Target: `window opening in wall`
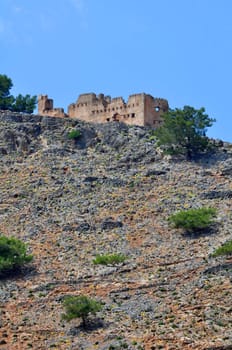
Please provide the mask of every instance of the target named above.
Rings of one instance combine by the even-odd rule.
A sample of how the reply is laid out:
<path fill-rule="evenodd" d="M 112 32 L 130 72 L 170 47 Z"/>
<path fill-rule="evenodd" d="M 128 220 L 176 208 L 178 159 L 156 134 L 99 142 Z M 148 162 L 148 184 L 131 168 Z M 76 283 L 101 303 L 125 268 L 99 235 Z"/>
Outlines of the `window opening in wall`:
<path fill-rule="evenodd" d="M 106 118 L 106 121 L 109 122 L 110 120 L 110 118 Z"/>
<path fill-rule="evenodd" d="M 135 118 L 135 113 L 132 113 L 131 116 L 131 118 Z"/>
<path fill-rule="evenodd" d="M 156 106 L 155 109 L 156 112 L 159 112 L 160 111 L 160 107 L 158 106 Z"/>
<path fill-rule="evenodd" d="M 113 121 L 119 121 L 120 117 L 121 116 L 117 113 L 115 113 L 112 117 Z"/>

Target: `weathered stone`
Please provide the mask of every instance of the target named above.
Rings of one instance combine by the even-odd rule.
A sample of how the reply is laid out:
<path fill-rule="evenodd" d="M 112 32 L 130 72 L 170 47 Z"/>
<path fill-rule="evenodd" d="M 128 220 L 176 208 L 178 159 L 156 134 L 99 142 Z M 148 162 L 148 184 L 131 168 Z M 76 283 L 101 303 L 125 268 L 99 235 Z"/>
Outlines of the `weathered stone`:
<path fill-rule="evenodd" d="M 89 231 L 91 228 L 90 224 L 86 222 L 83 222 L 85 223 L 81 223 L 77 228 L 77 231 L 84 232 Z"/>
<path fill-rule="evenodd" d="M 89 93 L 80 95 L 76 103 L 73 103 L 68 106 L 68 114 L 65 114 L 63 108 L 53 108 L 53 100 L 49 99 L 47 95 L 40 95 L 38 98 L 38 114 L 53 117 L 69 117 L 83 120 L 88 122 L 101 123 L 116 121 L 123 122 L 130 125 L 139 125 L 143 126 L 147 125 L 152 126 L 159 126 L 162 121 L 161 115 L 168 110 L 168 103 L 166 99 L 155 98 L 145 93 L 130 95 L 127 104 L 122 97 L 112 98 L 101 94 L 97 96 L 93 93 Z"/>
<path fill-rule="evenodd" d="M 94 182 L 98 180 L 98 177 L 94 176 L 87 176 L 84 180 L 84 182 Z"/>
<path fill-rule="evenodd" d="M 149 169 L 145 172 L 145 176 L 150 176 L 157 175 L 155 176 L 164 175 L 171 169 L 166 168 L 168 169 L 159 169 L 153 168 L 155 169 Z"/>
<path fill-rule="evenodd" d="M 223 199 L 227 199 L 232 198 L 232 190 L 222 191 L 212 190 L 214 191 L 205 192 L 201 194 L 201 198 L 210 199 L 216 199 L 218 198 Z"/>
<path fill-rule="evenodd" d="M 220 168 L 221 174 L 222 175 L 226 176 L 227 175 L 231 176 L 232 174 L 232 159 L 228 159 L 228 160 L 222 163 Z"/>
<path fill-rule="evenodd" d="M 114 221 L 112 218 L 108 218 L 104 220 L 101 225 L 101 229 L 104 230 L 111 230 L 115 228 L 119 228 L 123 226 L 122 222 L 118 221 Z"/>

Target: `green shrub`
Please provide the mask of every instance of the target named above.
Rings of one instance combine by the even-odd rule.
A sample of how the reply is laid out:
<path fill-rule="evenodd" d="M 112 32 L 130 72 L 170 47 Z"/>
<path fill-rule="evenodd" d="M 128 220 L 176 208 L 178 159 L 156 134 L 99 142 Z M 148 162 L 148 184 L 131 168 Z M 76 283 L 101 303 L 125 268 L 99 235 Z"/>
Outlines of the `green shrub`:
<path fill-rule="evenodd" d="M 19 268 L 26 263 L 30 262 L 33 258 L 32 255 L 28 255 L 26 254 L 27 248 L 26 244 L 21 241 L 17 239 L 12 237 L 0 236 L 0 275 L 5 273 Z"/>
<path fill-rule="evenodd" d="M 62 315 L 62 319 L 69 321 L 76 318 L 81 318 L 83 323 L 84 328 L 85 327 L 89 314 L 94 314 L 94 315 L 98 312 L 102 310 L 102 304 L 99 302 L 84 295 L 79 295 L 81 296 L 69 296 L 65 298 L 63 304 L 65 308 L 66 312 L 66 313 Z"/>
<path fill-rule="evenodd" d="M 181 211 L 169 217 L 168 220 L 175 228 L 180 228 L 184 229 L 188 231 L 194 231 L 204 229 L 210 226 L 214 221 L 214 219 L 216 215 L 216 209 L 212 208 L 202 208 L 204 207 L 197 209 L 190 209 L 185 211 Z"/>
<path fill-rule="evenodd" d="M 154 133 L 158 140 L 157 145 L 162 147 L 166 153 L 173 155 L 177 154 L 186 156 L 188 160 L 194 159 L 212 149 L 212 144 L 206 136 L 207 128 L 212 126 L 215 121 L 206 114 L 204 108 L 196 109 L 190 106 L 184 106 L 183 109 L 176 108 L 175 110 L 170 109 L 162 115 L 162 124 Z"/>
<path fill-rule="evenodd" d="M 75 129 L 71 130 L 68 134 L 68 138 L 71 139 L 76 140 L 81 137 L 81 133 L 80 130 Z"/>
<path fill-rule="evenodd" d="M 13 85 L 12 81 L 9 77 L 5 75 L 0 74 L 0 110 L 9 110 L 17 112 L 28 113 L 33 113 L 37 103 L 37 97 L 35 96 L 30 96 L 28 93 L 25 97 L 21 94 L 15 97 L 9 93 Z"/>
<path fill-rule="evenodd" d="M 126 260 L 126 256 L 122 254 L 107 254 L 103 255 L 97 255 L 95 259 L 93 261 L 94 264 L 111 265 L 116 265 L 116 264 L 124 262 Z"/>
<path fill-rule="evenodd" d="M 232 255 L 232 240 L 229 241 L 225 243 L 220 247 L 216 249 L 214 253 L 213 252 L 212 256 L 215 257 L 223 255 Z"/>

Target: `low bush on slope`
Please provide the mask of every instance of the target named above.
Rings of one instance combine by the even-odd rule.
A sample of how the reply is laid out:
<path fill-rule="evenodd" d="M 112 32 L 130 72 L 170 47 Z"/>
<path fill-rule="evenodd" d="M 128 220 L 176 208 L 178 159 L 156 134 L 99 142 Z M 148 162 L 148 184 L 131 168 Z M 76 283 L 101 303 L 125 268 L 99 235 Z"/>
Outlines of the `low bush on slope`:
<path fill-rule="evenodd" d="M 21 241 L 17 239 L 12 237 L 0 236 L 0 275 L 4 275 L 8 272 L 13 272 L 13 271 L 18 269 L 24 265 L 24 264 L 29 262 L 33 259 L 32 255 L 27 255 L 27 248 L 26 244 Z"/>
<path fill-rule="evenodd" d="M 175 228 L 179 228 L 183 229 L 187 231 L 194 232 L 198 230 L 206 229 L 207 228 L 213 223 L 214 223 L 214 219 L 216 216 L 216 209 L 212 208 L 207 208 L 201 207 L 203 208 L 184 210 L 172 215 L 168 218 L 169 223 L 171 223 Z"/>

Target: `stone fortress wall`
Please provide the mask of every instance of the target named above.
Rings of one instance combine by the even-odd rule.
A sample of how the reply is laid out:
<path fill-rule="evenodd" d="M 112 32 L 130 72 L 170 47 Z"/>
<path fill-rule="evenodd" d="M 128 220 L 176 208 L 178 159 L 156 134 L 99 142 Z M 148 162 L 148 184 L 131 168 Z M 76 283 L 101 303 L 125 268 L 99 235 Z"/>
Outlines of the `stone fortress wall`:
<path fill-rule="evenodd" d="M 64 117 L 68 116 L 64 113 L 64 109 L 62 108 L 54 108 L 53 105 L 53 99 L 49 99 L 47 95 L 39 95 L 38 98 L 38 114 L 44 116 L 60 117 Z"/>
<path fill-rule="evenodd" d="M 127 102 L 121 97 L 112 98 L 103 94 L 97 95 L 93 93 L 89 93 L 85 94 L 81 94 L 78 98 L 76 102 L 69 105 L 67 115 L 62 108 L 53 108 L 53 100 L 48 98 L 47 95 L 40 95 L 38 98 L 38 114 L 43 115 L 61 117 L 68 117 L 96 123 L 103 123 L 113 121 L 119 121 L 131 125 L 147 126 L 158 127 L 162 122 L 162 114 L 169 110 L 168 101 L 160 98 L 155 98 L 148 94 L 143 93 L 130 95 Z"/>

